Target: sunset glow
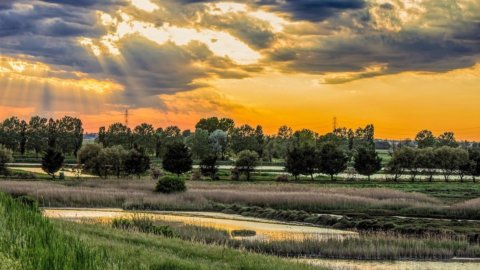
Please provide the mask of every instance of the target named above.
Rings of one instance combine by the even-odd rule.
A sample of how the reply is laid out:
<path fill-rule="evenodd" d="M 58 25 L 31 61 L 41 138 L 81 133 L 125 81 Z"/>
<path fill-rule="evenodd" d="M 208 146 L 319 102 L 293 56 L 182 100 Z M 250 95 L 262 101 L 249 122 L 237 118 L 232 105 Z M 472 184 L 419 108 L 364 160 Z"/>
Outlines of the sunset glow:
<path fill-rule="evenodd" d="M 295 129 L 308 128 L 323 133 L 331 131 L 333 118 L 337 117 L 338 125 L 354 128 L 371 123 L 375 125 L 377 137 L 394 139 L 413 138 L 419 130 L 427 128 L 437 133 L 453 130 L 459 140 L 480 140 L 480 87 L 480 32 L 478 26 L 480 19 L 479 1 L 459 0 L 443 4 L 434 0 L 350 0 L 340 5 L 331 0 L 314 6 L 310 1 L 183 1 L 157 0 L 97 1 L 63 2 L 26 0 L 0 6 L 0 117 L 4 118 L 16 114 L 25 119 L 32 115 L 61 116 L 67 114 L 81 117 L 88 132 L 96 132 L 100 126 L 123 120 L 125 108 L 131 111 L 130 127 L 146 121 L 158 126 L 178 125 L 183 129 L 192 129 L 199 118 L 213 116 L 230 117 L 238 123 L 261 124 L 267 133 L 275 133 L 280 125 L 288 125 Z"/>

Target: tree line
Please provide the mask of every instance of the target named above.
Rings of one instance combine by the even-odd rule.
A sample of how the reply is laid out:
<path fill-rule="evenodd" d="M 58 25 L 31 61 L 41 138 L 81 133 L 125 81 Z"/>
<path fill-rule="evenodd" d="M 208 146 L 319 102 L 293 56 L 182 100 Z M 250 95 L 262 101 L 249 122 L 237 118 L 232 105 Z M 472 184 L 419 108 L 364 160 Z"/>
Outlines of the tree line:
<path fill-rule="evenodd" d="M 69 116 L 58 119 L 39 117 L 41 116 L 33 116 L 28 122 L 15 117 L 11 117 L 0 122 L 0 144 L 14 152 L 23 155 L 29 151 L 38 155 L 42 154 L 49 149 L 55 149 L 66 155 L 69 154 L 75 155 L 82 145 L 84 132 L 81 119 Z"/>

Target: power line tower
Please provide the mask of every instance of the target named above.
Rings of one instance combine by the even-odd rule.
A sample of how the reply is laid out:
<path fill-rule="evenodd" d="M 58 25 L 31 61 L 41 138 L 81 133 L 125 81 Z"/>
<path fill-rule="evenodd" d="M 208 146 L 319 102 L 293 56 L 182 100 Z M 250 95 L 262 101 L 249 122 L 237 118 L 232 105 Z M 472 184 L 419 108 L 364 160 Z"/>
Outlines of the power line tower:
<path fill-rule="evenodd" d="M 337 129 L 337 117 L 334 117 L 333 120 L 333 131 L 336 131 Z"/>
<path fill-rule="evenodd" d="M 125 116 L 124 114 L 125 118 L 125 126 L 127 126 L 128 128 L 129 122 L 129 111 L 127 108 L 125 111 Z"/>

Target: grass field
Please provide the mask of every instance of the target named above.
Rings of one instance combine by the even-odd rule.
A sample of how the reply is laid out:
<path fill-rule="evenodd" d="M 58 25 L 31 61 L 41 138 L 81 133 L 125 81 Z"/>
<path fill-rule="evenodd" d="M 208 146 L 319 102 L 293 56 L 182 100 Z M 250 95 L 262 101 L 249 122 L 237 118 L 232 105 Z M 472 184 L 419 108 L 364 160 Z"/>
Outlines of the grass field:
<path fill-rule="evenodd" d="M 28 205 L 31 201 L 20 202 L 0 193 L 0 259 L 0 269 L 19 270 L 37 270 L 76 269 L 80 270 L 101 269 L 293 269 L 321 269 L 287 261 L 282 259 L 231 249 L 227 247 L 207 245 L 153 235 L 116 230 L 103 226 L 62 222 L 52 222 L 43 217 L 35 206 Z"/>

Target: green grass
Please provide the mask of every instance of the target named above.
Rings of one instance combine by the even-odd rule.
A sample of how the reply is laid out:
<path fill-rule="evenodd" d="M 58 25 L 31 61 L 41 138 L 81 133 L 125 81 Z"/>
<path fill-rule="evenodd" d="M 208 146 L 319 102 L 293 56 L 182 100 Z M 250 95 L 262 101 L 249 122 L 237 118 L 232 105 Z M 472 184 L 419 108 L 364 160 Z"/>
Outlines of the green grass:
<path fill-rule="evenodd" d="M 71 270 L 120 269 L 265 269 L 320 269 L 306 265 L 298 264 L 274 257 L 266 256 L 232 249 L 227 247 L 213 246 L 148 234 L 121 231 L 97 225 L 77 224 L 66 222 L 52 222 L 43 217 L 33 201 L 26 199 L 14 199 L 0 192 L 0 270 Z"/>
<path fill-rule="evenodd" d="M 150 234 L 140 233 L 113 229 L 103 226 L 88 224 L 82 224 L 58 221 L 57 223 L 61 229 L 70 234 L 80 235 L 81 239 L 96 246 L 108 249 L 112 257 L 121 263 L 123 269 L 219 269 L 320 269 L 315 267 L 294 263 L 280 258 L 231 249 L 225 246 L 208 245 L 186 241 L 175 238 L 167 238 Z"/>

